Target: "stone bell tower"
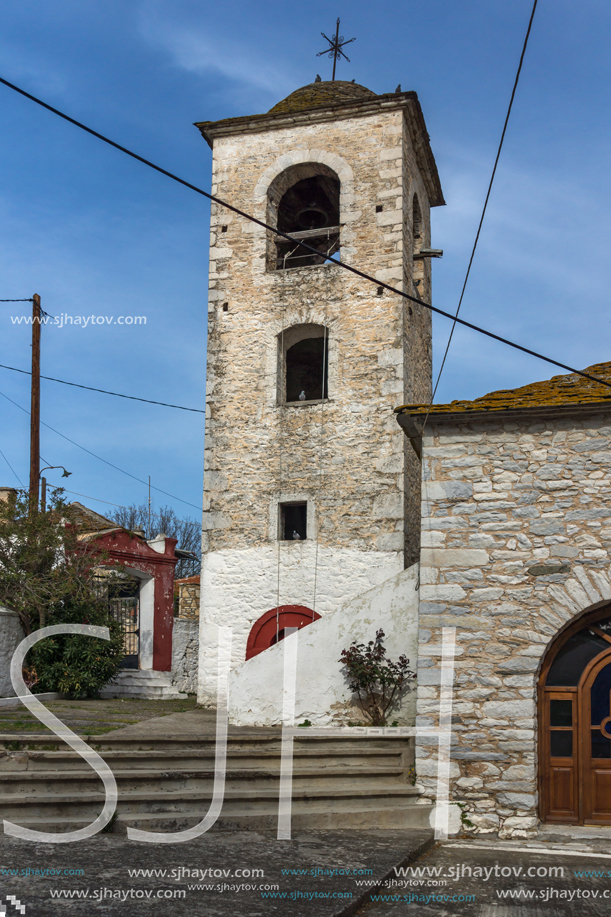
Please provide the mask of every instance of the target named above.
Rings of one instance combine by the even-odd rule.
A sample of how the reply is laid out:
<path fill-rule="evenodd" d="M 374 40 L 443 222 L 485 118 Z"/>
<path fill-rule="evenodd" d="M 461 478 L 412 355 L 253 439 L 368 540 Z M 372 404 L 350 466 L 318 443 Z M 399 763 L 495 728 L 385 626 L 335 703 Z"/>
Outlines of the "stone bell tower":
<path fill-rule="evenodd" d="M 420 522 L 419 465 L 391 410 L 397 404 L 427 401 L 431 379 L 431 312 L 325 261 L 327 254 L 430 302 L 430 261 L 418 253 L 430 247 L 429 210 L 444 201 L 420 105 L 414 92 L 377 95 L 362 86 L 344 81 L 321 81 L 298 89 L 265 114 L 196 124 L 213 151 L 212 193 L 291 236 L 290 242 L 213 204 L 211 218 L 209 318 L 204 494 L 204 550 L 201 621 L 233 627 L 233 660 L 236 665 L 282 638 L 283 627 L 303 625 L 400 572 L 418 558 Z M 200 702 L 214 698 L 213 665 L 203 638 L 200 651 Z M 317 255 L 300 246 L 303 240 L 316 249 Z"/>

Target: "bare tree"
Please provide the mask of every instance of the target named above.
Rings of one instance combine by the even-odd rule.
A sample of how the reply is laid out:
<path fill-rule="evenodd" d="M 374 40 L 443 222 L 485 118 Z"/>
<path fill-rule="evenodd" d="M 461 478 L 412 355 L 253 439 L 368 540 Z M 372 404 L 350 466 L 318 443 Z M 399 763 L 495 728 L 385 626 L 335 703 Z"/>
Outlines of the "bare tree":
<path fill-rule="evenodd" d="M 151 513 L 151 531 L 147 531 L 149 520 L 149 512 L 147 502 L 139 505 L 133 504 L 127 507 L 118 508 L 110 518 L 128 530 L 133 531 L 141 529 L 145 531 L 149 539 L 160 533 L 177 540 L 177 548 L 185 551 L 189 551 L 196 555 L 195 559 L 181 558 L 176 567 L 176 578 L 188 577 L 199 574 L 201 565 L 201 527 L 194 519 L 180 519 L 169 505 L 162 507 L 155 513 Z"/>

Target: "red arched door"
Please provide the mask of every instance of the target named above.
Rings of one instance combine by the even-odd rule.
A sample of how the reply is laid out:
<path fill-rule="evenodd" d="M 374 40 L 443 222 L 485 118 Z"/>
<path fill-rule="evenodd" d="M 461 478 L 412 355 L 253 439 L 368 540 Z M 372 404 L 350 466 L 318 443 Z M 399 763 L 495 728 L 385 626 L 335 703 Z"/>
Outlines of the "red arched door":
<path fill-rule="evenodd" d="M 263 614 L 254 624 L 249 635 L 246 652 L 246 661 L 284 638 L 286 628 L 293 627 L 301 628 L 320 618 L 319 614 L 305 606 L 297 605 L 284 605 L 270 610 Z"/>

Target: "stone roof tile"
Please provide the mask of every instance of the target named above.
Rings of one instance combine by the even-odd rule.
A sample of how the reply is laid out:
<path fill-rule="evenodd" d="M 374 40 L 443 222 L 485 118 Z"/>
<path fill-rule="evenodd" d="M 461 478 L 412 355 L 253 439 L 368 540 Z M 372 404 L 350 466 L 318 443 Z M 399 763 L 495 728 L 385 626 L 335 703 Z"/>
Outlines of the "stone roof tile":
<path fill-rule="evenodd" d="M 611 388 L 596 383 L 577 374 L 572 374 L 555 376 L 550 379 L 513 389 L 496 391 L 473 400 L 456 400 L 448 404 L 435 404 L 431 406 L 424 404 L 403 405 L 395 409 L 395 413 L 416 415 L 425 414 L 449 414 L 511 411 L 531 408 L 554 407 L 611 402 Z M 611 383 L 611 361 L 590 366 L 584 372 Z"/>

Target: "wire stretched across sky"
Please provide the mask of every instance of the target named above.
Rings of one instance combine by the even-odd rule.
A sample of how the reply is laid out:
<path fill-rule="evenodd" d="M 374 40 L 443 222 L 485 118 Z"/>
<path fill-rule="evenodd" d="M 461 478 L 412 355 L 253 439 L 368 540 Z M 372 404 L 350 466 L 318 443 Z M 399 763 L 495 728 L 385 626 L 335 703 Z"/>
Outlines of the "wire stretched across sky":
<path fill-rule="evenodd" d="M 52 377 L 41 375 L 40 378 L 48 381 L 52 381 L 66 385 L 113 396 L 176 409 L 203 414 L 205 414 L 205 409 L 197 409 L 148 399 L 137 396 L 133 396 L 101 389 Z M 1 368 L 32 376 L 31 372 L 4 364 L 0 364 Z"/>
<path fill-rule="evenodd" d="M 47 110 L 145 165 L 186 187 L 218 205 L 271 232 L 292 242 L 295 240 L 288 234 L 264 222 L 154 163 L 71 117 L 5 79 L 0 76 L 0 83 L 25 97 Z M 326 260 L 355 275 L 381 288 L 421 306 L 452 321 L 508 346 L 560 368 L 576 374 L 607 387 L 611 388 L 611 383 L 588 374 L 584 372 L 503 337 L 428 303 L 408 293 L 394 287 L 345 262 L 339 261 L 331 256 L 327 256 Z M 319 256 L 321 252 L 301 240 L 300 246 Z"/>
<path fill-rule="evenodd" d="M 78 448 L 118 471 L 131 478 L 148 487 L 149 482 L 139 478 L 131 473 L 117 466 L 88 449 L 70 438 L 43 421 L 40 423 L 49 429 Z M 161 489 L 153 485 L 150 485 L 152 489 L 169 497 L 192 507 L 200 512 L 202 508 Z M 1 391 L 0 395 L 10 402 L 29 416 L 30 412 Z"/>
<path fill-rule="evenodd" d="M 498 165 L 509 121 L 527 47 L 530 35 L 538 0 L 534 0 L 533 6 L 517 70 L 505 120 L 481 215 L 467 269 L 454 319 L 437 378 L 431 398 L 431 405 L 434 400 L 441 378 L 462 304 L 479 240 Z"/>

